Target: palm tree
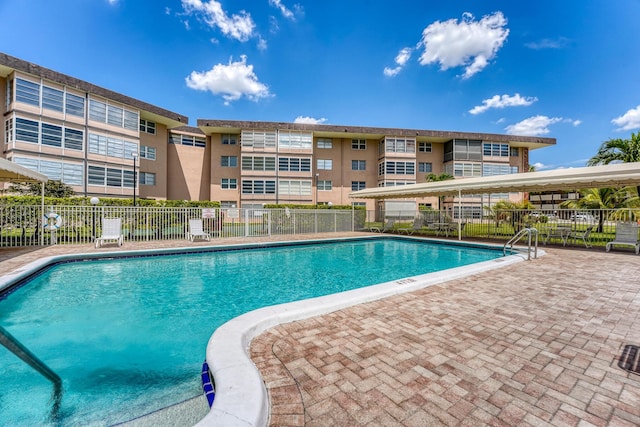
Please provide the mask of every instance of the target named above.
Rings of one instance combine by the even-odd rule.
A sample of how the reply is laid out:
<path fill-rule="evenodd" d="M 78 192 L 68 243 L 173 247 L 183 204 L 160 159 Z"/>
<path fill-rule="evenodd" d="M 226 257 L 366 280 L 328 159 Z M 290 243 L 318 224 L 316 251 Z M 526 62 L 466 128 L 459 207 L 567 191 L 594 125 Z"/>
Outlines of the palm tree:
<path fill-rule="evenodd" d="M 640 132 L 636 133 L 637 134 L 631 133 L 631 139 L 610 139 L 602 143 L 597 153 L 586 164 L 590 166 L 599 165 L 604 165 L 616 162 L 621 162 L 625 163 L 634 162 L 640 162 Z M 640 196 L 640 186 L 635 188 Z"/>
<path fill-rule="evenodd" d="M 609 210 L 634 207 L 637 203 L 637 198 L 633 194 L 633 187 L 625 187 L 621 189 L 603 188 L 592 188 L 580 190 L 581 196 L 578 200 L 568 200 L 562 203 L 561 207 L 576 209 Z M 604 211 L 598 218 L 598 233 L 603 231 L 605 218 Z"/>
<path fill-rule="evenodd" d="M 425 180 L 427 182 L 436 182 L 450 180 L 455 179 L 455 177 L 451 175 L 446 173 L 442 173 L 439 175 L 437 175 L 433 173 L 430 173 L 426 175 Z M 438 211 L 440 211 L 442 206 L 444 197 L 442 196 L 438 196 Z"/>

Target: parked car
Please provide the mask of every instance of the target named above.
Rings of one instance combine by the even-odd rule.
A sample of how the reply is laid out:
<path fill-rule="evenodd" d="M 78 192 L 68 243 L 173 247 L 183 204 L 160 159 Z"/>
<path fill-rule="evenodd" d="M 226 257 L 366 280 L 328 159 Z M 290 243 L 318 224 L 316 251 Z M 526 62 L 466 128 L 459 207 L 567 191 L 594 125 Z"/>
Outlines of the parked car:
<path fill-rule="evenodd" d="M 587 213 L 575 213 L 571 215 L 570 220 L 576 222 L 587 222 L 591 223 L 596 221 L 597 219 L 594 215 Z"/>

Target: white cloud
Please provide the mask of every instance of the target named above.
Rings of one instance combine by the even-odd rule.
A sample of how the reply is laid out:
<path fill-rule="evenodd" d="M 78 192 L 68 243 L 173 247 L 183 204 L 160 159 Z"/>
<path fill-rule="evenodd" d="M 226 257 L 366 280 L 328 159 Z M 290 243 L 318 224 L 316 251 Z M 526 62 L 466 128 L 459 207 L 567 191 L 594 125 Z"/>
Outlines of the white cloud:
<path fill-rule="evenodd" d="M 294 123 L 311 124 L 321 124 L 326 122 L 327 120 L 326 118 L 322 118 L 318 119 L 307 116 L 298 116 L 294 121 Z"/>
<path fill-rule="evenodd" d="M 295 16 L 293 12 L 285 6 L 283 5 L 281 0 L 269 0 L 269 4 L 274 7 L 280 10 L 280 11 L 284 17 L 288 19 L 295 20 Z"/>
<path fill-rule="evenodd" d="M 492 108 L 497 108 L 501 109 L 506 107 L 519 106 L 528 106 L 539 100 L 535 97 L 522 97 L 518 92 L 512 96 L 506 94 L 502 95 L 495 95 L 488 99 L 483 100 L 481 105 L 473 107 L 468 113 L 475 114 L 473 115 L 482 113 Z"/>
<path fill-rule="evenodd" d="M 259 81 L 256 75 L 253 71 L 253 65 L 246 65 L 246 56 L 242 55 L 240 61 L 234 62 L 230 59 L 229 64 L 217 64 L 211 70 L 204 72 L 199 72 L 193 71 L 185 80 L 188 87 L 192 89 L 203 91 L 208 91 L 216 95 L 221 95 L 225 101 L 225 105 L 244 97 L 254 101 L 271 96 L 268 87 Z"/>
<path fill-rule="evenodd" d="M 547 49 L 560 49 L 565 47 L 569 44 L 570 40 L 565 37 L 559 37 L 556 39 L 552 39 L 546 38 L 536 42 L 530 42 L 525 44 L 526 47 L 536 50 Z"/>
<path fill-rule="evenodd" d="M 117 5 L 119 2 L 119 0 L 108 0 L 106 1 L 110 4 L 108 5 Z"/>
<path fill-rule="evenodd" d="M 611 121 L 614 125 L 618 126 L 617 131 L 621 131 L 632 130 L 640 128 L 640 104 L 638 106 L 625 112 L 623 115 L 613 119 Z"/>
<path fill-rule="evenodd" d="M 385 67 L 383 71 L 384 75 L 388 77 L 392 77 L 398 74 L 404 67 L 408 61 L 411 57 L 413 49 L 406 47 L 399 51 L 394 60 L 397 66 L 394 68 Z"/>
<path fill-rule="evenodd" d="M 264 38 L 260 37 L 259 36 L 257 46 L 258 50 L 263 51 L 265 51 L 267 48 L 267 42 Z"/>
<path fill-rule="evenodd" d="M 551 125 L 562 121 L 564 119 L 555 117 L 551 118 L 543 115 L 536 115 L 512 125 L 507 126 L 505 130 L 508 134 L 515 135 L 535 136 L 548 134 L 550 131 L 548 127 Z"/>
<path fill-rule="evenodd" d="M 465 66 L 465 71 L 461 78 L 468 78 L 484 69 L 493 58 L 504 43 L 509 33 L 506 27 L 507 21 L 502 12 L 498 11 L 491 15 L 486 15 L 479 21 L 475 21 L 473 15 L 467 12 L 464 13 L 460 22 L 456 18 L 443 22 L 437 21 L 431 24 L 423 30 L 422 38 L 417 47 L 423 47 L 424 51 L 419 60 L 421 65 L 428 65 L 432 63 L 439 63 L 441 71 L 454 67 Z"/>
<path fill-rule="evenodd" d="M 217 27 L 225 36 L 242 41 L 246 41 L 252 36 L 255 25 L 250 15 L 246 12 L 242 11 L 238 14 L 234 14 L 230 16 L 223 10 L 220 2 L 213 0 L 182 0 L 182 6 L 186 14 L 191 14 L 195 13 L 199 14 L 207 25 L 213 28 Z"/>

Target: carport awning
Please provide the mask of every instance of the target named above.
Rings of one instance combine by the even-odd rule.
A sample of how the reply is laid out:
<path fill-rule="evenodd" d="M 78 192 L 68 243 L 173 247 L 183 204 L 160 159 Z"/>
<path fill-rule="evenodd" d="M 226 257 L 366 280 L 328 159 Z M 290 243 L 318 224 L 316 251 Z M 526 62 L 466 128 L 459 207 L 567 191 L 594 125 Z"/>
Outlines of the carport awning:
<path fill-rule="evenodd" d="M 48 177 L 42 174 L 12 162 L 3 158 L 0 158 L 0 182 L 42 182 L 46 183 L 48 181 Z"/>
<path fill-rule="evenodd" d="M 514 192 L 532 192 L 574 190 L 585 188 L 619 187 L 640 185 L 640 163 L 620 163 L 607 165 L 513 174 L 471 178 L 463 178 L 445 181 L 414 184 L 392 187 L 384 187 L 372 188 L 350 193 L 349 197 L 365 199 L 384 199 L 473 194 L 480 194 Z"/>

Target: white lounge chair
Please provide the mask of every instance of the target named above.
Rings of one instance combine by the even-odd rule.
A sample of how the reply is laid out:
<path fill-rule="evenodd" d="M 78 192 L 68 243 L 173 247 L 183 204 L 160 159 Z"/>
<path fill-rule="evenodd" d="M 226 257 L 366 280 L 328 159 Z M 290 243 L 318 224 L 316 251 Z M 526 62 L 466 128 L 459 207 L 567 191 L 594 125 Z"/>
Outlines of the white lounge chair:
<path fill-rule="evenodd" d="M 590 240 L 590 235 L 595 226 L 591 225 L 592 226 L 588 226 L 586 230 L 582 232 L 578 231 L 573 231 L 569 233 L 567 239 L 571 239 L 573 241 L 582 240 L 586 248 L 591 248 L 592 246 Z"/>
<path fill-rule="evenodd" d="M 634 247 L 636 255 L 640 253 L 640 241 L 638 238 L 638 224 L 634 222 L 618 222 L 616 225 L 616 235 L 614 240 L 607 243 L 606 246 L 606 252 L 609 252 L 612 246 L 616 245 L 625 246 L 629 246 Z"/>
<path fill-rule="evenodd" d="M 121 218 L 102 218 L 102 235 L 95 240 L 95 248 L 101 247 L 103 243 L 110 242 L 117 243 L 120 247 L 123 243 L 123 237 L 121 223 Z"/>
<path fill-rule="evenodd" d="M 210 240 L 210 234 L 203 230 L 203 224 L 201 219 L 189 219 L 189 232 L 188 236 L 189 240 L 193 241 L 197 238 L 204 239 L 208 241 Z"/>

